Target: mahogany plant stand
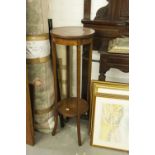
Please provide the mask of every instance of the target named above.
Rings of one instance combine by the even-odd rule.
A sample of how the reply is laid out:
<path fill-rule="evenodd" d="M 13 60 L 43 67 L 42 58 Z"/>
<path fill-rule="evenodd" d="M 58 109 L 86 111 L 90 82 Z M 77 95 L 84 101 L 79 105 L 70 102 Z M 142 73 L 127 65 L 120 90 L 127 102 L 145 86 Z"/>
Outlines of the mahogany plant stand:
<path fill-rule="evenodd" d="M 81 74 L 81 47 L 79 46 L 85 45 L 89 46 L 89 53 L 88 80 L 88 85 L 87 90 L 88 92 L 90 91 L 91 71 L 92 51 L 92 38 L 95 31 L 93 29 L 80 27 L 59 27 L 57 28 L 52 29 L 51 33 L 52 39 L 51 41 L 52 45 L 52 62 L 54 78 L 55 98 L 54 109 L 55 109 L 54 113 L 54 117 L 55 123 L 52 133 L 53 136 L 54 134 L 55 136 L 58 123 L 58 115 L 60 114 L 65 117 L 76 117 L 77 119 L 77 128 L 78 144 L 81 145 L 80 123 L 80 116 L 88 111 L 89 105 L 89 92 L 87 97 L 87 101 L 81 98 L 80 97 L 80 88 L 81 78 L 80 80 Z M 57 69 L 56 64 L 57 64 L 56 55 L 56 44 L 62 45 L 66 45 L 67 59 L 67 98 L 62 100 L 58 101 L 58 92 L 57 88 L 58 88 L 56 69 Z M 76 46 L 77 48 L 77 97 L 70 97 L 70 62 L 69 64 L 70 55 L 69 46 Z"/>

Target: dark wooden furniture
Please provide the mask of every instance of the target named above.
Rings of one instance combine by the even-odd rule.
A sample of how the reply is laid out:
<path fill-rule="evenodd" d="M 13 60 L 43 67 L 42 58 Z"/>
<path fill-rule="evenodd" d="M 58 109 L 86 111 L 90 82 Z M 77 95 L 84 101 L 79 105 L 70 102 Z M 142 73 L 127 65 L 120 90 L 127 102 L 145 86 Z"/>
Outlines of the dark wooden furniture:
<path fill-rule="evenodd" d="M 93 38 L 93 49 L 99 51 L 100 53 L 100 71 L 99 80 L 105 80 L 105 75 L 106 71 L 110 68 L 117 68 L 125 72 L 129 72 L 129 55 L 127 54 L 115 54 L 107 53 L 107 51 L 109 40 L 119 37 L 128 36 L 129 34 L 129 0 L 106 0 L 110 3 L 107 6 L 99 8 L 99 9 L 96 14 L 96 16 L 92 21 L 90 16 L 91 10 L 91 0 L 85 0 L 84 3 L 84 18 L 82 21 L 84 27 L 92 28 L 95 30 L 95 34 Z M 88 60 L 87 47 L 84 47 L 83 60 L 84 67 L 83 68 L 82 94 L 83 98 L 86 98 L 87 94 L 87 90 L 84 88 L 87 88 L 87 83 L 86 83 Z"/>
<path fill-rule="evenodd" d="M 100 80 L 104 80 L 105 82 L 105 73 L 111 68 L 115 68 L 119 69 L 124 72 L 128 72 L 129 70 L 129 56 L 128 54 L 124 54 L 114 53 L 103 52 L 102 55 L 101 60 L 100 58 L 100 74 L 99 78 Z M 102 66 L 104 67 L 101 68 L 101 66 Z"/>
<path fill-rule="evenodd" d="M 81 50 L 80 45 L 85 45 L 89 46 L 89 52 L 88 50 L 89 60 L 88 72 L 87 81 L 87 91 L 89 91 L 91 70 L 92 49 L 92 37 L 94 33 L 94 30 L 88 28 L 78 27 L 58 27 L 60 28 L 55 28 L 51 31 L 52 39 L 52 54 L 53 70 L 54 78 L 55 98 L 55 104 L 54 102 L 55 108 L 55 113 L 54 115 L 55 119 L 55 123 L 52 135 L 55 135 L 58 123 L 58 115 L 60 114 L 64 116 L 65 117 L 76 117 L 77 119 L 77 128 L 78 140 L 78 144 L 81 145 L 80 123 L 80 116 L 88 111 L 88 108 L 89 96 L 87 96 L 87 101 L 85 100 L 80 98 L 80 81 L 81 73 L 80 69 L 81 63 Z M 57 60 L 56 59 L 56 44 L 64 45 L 66 46 L 67 58 L 66 63 L 67 61 L 67 98 L 62 100 L 58 101 L 58 92 L 57 88 L 58 88 L 56 69 Z M 69 46 L 77 46 L 77 97 L 70 97 L 70 76 L 69 63 L 70 55 Z"/>

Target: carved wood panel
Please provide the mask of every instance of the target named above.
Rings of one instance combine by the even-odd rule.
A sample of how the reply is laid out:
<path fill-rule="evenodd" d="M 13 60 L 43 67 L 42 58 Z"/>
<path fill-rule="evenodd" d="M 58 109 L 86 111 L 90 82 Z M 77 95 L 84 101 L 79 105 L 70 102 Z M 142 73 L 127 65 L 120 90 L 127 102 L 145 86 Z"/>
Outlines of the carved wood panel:
<path fill-rule="evenodd" d="M 129 14 L 129 0 L 108 0 L 109 4 L 107 6 L 99 8 L 96 14 L 95 20 L 103 20 L 118 21 L 124 20 L 124 21 L 128 20 Z"/>

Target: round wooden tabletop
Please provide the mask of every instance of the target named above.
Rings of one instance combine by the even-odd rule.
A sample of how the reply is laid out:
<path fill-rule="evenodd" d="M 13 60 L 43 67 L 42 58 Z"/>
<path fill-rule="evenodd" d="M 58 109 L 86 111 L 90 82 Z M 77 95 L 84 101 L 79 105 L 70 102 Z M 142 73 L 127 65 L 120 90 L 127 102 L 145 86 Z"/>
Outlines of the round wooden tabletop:
<path fill-rule="evenodd" d="M 92 36 L 95 32 L 93 29 L 89 28 L 81 27 L 73 26 L 70 26 L 66 27 L 61 27 L 53 28 L 51 31 L 52 35 L 55 37 L 57 37 L 67 39 L 74 39 L 87 38 Z"/>

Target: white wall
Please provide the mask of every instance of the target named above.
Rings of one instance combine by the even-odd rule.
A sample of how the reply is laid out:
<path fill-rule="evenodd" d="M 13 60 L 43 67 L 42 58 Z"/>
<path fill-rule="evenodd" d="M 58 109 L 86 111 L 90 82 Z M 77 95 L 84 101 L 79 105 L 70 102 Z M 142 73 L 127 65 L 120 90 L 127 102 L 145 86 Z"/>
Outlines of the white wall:
<path fill-rule="evenodd" d="M 49 2 L 49 18 L 52 18 L 53 20 L 53 25 L 54 27 L 67 26 L 82 26 L 81 21 L 81 20 L 83 17 L 83 10 L 84 0 L 48 0 Z"/>
<path fill-rule="evenodd" d="M 54 26 L 58 27 L 61 26 L 77 26 L 82 25 L 81 22 L 81 20 L 83 17 L 84 0 L 48 0 L 49 2 L 49 18 L 52 18 Z M 96 12 L 99 8 L 104 6 L 108 4 L 109 3 L 105 0 L 91 0 L 92 5 L 91 6 L 91 19 L 94 19 Z"/>
<path fill-rule="evenodd" d="M 91 19 L 94 19 L 96 15 L 97 10 L 101 7 L 105 6 L 109 3 L 105 0 L 91 0 Z"/>

